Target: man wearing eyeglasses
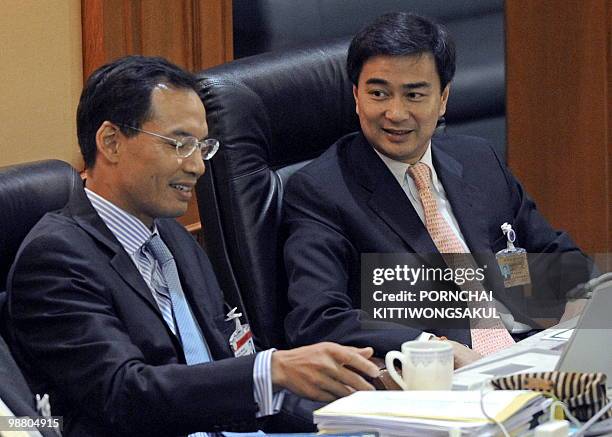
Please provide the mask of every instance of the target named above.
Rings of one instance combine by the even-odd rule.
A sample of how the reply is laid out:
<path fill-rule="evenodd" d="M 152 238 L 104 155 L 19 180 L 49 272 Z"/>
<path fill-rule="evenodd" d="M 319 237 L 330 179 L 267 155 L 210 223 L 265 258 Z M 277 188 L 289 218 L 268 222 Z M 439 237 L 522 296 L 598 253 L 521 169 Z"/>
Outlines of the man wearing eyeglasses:
<path fill-rule="evenodd" d="M 25 238 L 9 277 L 9 312 L 17 357 L 37 392 L 50 393 L 55 414 L 64 416 L 64 435 L 108 436 L 205 435 L 199 431 L 244 430 L 261 428 L 266 417 L 283 424 L 279 409 L 297 404 L 297 395 L 325 402 L 372 386 L 352 369 L 375 377 L 379 370 L 367 360 L 373 352 L 370 348 L 358 349 L 327 343 L 284 351 L 270 350 L 234 358 L 228 340 L 236 325 L 226 318 L 222 294 L 205 253 L 174 218 L 185 213 L 198 177 L 205 172 L 205 163 L 219 148 L 218 140 L 208 138 L 205 110 L 197 94 L 194 76 L 161 59 L 136 56 L 118 60 L 93 72 L 83 91 L 77 113 L 77 134 L 88 173 L 83 189 L 75 190 L 64 210 L 46 215 Z"/>

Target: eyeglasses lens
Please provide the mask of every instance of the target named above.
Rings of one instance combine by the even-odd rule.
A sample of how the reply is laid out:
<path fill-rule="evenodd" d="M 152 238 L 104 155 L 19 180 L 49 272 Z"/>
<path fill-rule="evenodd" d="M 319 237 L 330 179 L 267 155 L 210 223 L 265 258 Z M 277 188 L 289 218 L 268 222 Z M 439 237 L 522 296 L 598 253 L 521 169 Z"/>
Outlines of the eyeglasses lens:
<path fill-rule="evenodd" d="M 180 139 L 180 146 L 177 147 L 177 154 L 181 157 L 186 157 L 190 156 L 194 152 L 196 148 L 200 148 L 200 152 L 204 160 L 208 160 L 215 154 L 218 149 L 218 141 L 215 139 L 206 139 L 202 141 L 198 141 L 195 137 L 184 137 Z"/>

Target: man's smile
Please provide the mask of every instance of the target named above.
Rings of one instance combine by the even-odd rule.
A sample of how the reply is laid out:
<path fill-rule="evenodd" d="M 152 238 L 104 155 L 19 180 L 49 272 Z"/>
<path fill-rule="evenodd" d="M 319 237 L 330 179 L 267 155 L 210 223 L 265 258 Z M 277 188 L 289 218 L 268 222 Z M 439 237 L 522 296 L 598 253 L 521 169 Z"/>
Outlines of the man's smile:
<path fill-rule="evenodd" d="M 381 129 L 386 135 L 386 136 L 392 140 L 404 140 L 406 136 L 414 132 L 414 129 L 406 129 L 386 128 L 381 128 Z"/>

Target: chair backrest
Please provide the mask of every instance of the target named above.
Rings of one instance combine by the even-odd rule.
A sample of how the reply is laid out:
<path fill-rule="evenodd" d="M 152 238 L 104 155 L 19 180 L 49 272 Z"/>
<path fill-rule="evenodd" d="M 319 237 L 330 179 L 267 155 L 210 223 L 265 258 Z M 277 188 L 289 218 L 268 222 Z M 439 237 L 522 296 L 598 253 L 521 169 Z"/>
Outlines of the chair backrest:
<path fill-rule="evenodd" d="M 284 342 L 283 320 L 287 310 L 286 281 L 282 259 L 282 237 L 279 233 L 283 187 L 287 179 L 293 172 L 318 155 L 343 135 L 358 129 L 351 85 L 344 68 L 348 39 L 282 52 L 269 53 L 242 59 L 198 73 L 200 93 L 206 108 L 210 135 L 222 141 L 220 151 L 207 165 L 207 171 L 197 184 L 198 204 L 204 231 L 206 247 L 229 304 L 240 306 L 245 310 L 259 346 L 282 346 Z"/>
<path fill-rule="evenodd" d="M 67 203 L 72 187 L 81 181 L 78 173 L 72 166 L 65 162 L 57 160 L 45 160 L 9 166 L 0 168 L 0 294 L 5 288 L 8 272 L 20 245 L 24 238 L 30 230 L 46 212 L 60 209 Z"/>

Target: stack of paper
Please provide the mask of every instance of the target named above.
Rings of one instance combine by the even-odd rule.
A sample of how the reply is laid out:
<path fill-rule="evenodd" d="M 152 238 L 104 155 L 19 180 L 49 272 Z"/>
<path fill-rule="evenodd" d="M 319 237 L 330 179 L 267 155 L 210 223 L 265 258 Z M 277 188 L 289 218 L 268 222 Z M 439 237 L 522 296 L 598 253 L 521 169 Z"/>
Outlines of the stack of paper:
<path fill-rule="evenodd" d="M 472 435 L 485 436 L 493 436 L 501 434 L 501 430 L 487 415 L 502 423 L 509 433 L 521 433 L 527 430 L 534 416 L 546 409 L 551 402 L 540 394 L 528 391 L 491 391 L 482 393 L 485 412 L 481 411 L 481 391 L 377 391 L 367 392 L 355 392 L 349 396 L 338 400 L 314 412 L 314 420 L 321 432 L 330 433 L 378 432 L 382 436 L 468 436 Z"/>

